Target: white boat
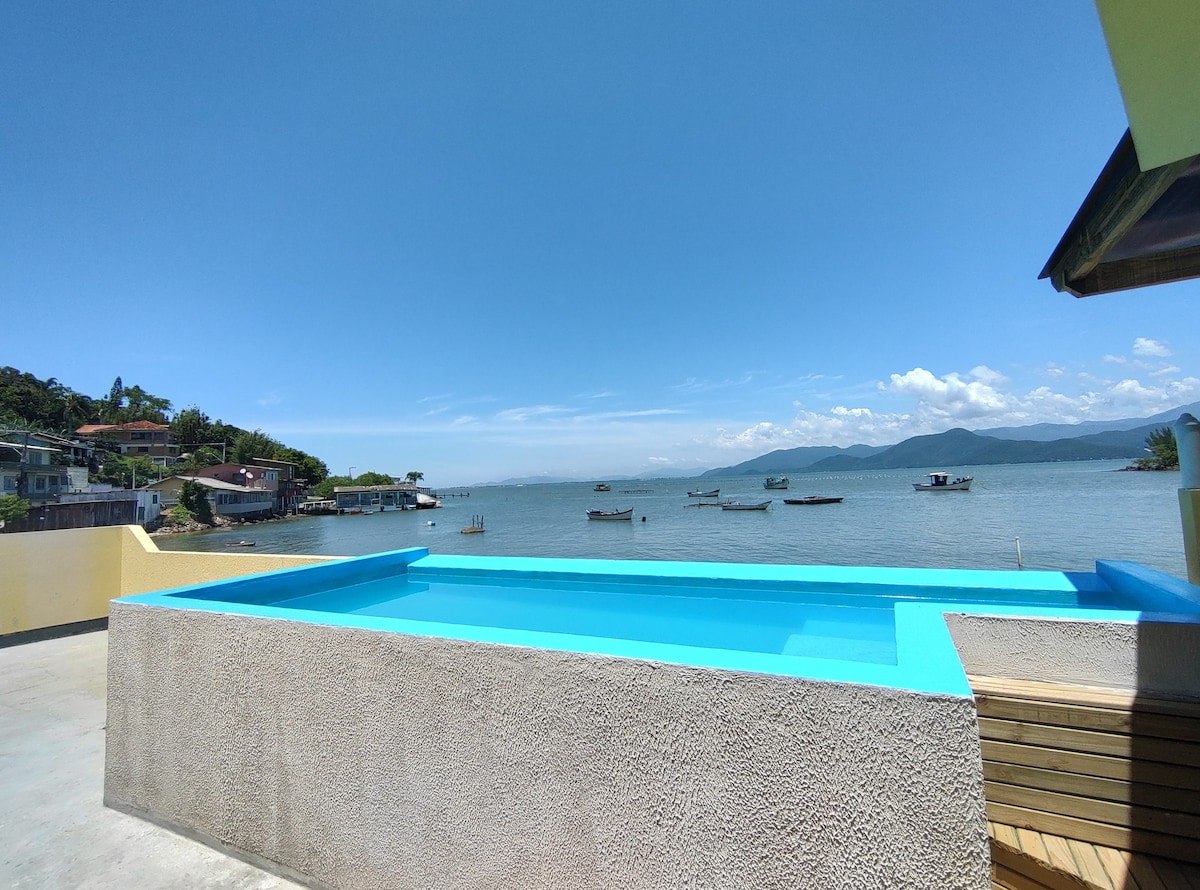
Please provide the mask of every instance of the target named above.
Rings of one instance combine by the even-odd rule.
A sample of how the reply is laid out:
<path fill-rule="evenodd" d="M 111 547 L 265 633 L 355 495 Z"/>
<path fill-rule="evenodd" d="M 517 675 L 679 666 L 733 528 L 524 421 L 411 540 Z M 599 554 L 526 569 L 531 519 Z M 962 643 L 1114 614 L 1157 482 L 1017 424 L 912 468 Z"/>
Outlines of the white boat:
<path fill-rule="evenodd" d="M 606 483 L 597 483 L 594 487 L 593 491 L 598 492 L 611 492 L 611 487 Z"/>
<path fill-rule="evenodd" d="M 968 491 L 974 478 L 970 476 L 957 477 L 951 481 L 949 472 L 935 472 L 928 474 L 930 482 L 912 483 L 915 491 Z"/>
<path fill-rule="evenodd" d="M 772 500 L 769 499 L 765 501 L 751 504 L 743 504 L 738 502 L 722 505 L 722 510 L 735 511 L 765 511 Z"/>
<path fill-rule="evenodd" d="M 614 520 L 619 521 L 623 520 L 628 521 L 632 521 L 633 508 L 622 511 L 587 510 L 587 518 L 590 520 Z"/>
<path fill-rule="evenodd" d="M 719 494 L 720 488 L 707 491 L 696 490 L 687 492 L 689 497 L 701 497 L 705 498 L 710 497 L 717 497 Z"/>
<path fill-rule="evenodd" d="M 786 476 L 778 477 L 770 476 L 765 479 L 763 483 L 764 489 L 771 490 L 788 490 L 789 481 Z"/>

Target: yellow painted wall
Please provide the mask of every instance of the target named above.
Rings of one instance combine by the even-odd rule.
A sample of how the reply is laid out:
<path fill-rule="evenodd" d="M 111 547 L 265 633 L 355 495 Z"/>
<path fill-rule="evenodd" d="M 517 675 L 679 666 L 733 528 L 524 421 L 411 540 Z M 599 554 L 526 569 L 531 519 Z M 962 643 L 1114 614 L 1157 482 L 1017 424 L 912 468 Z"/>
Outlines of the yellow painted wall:
<path fill-rule="evenodd" d="M 1141 168 L 1147 170 L 1200 153 L 1200 34 L 1200 3 L 1195 0 L 1095 0 L 1125 107 Z"/>
<path fill-rule="evenodd" d="M 99 618 L 108 615 L 108 600 L 121 593 L 121 542 L 125 527 L 96 528 L 1 534 L 0 539 L 0 635 Z"/>
<path fill-rule="evenodd" d="M 216 553 L 181 551 L 160 551 L 150 536 L 139 526 L 125 526 L 121 546 L 121 596 L 155 591 L 295 567 L 329 560 L 337 557 L 239 553 Z"/>
<path fill-rule="evenodd" d="M 0 635 L 107 617 L 110 598 L 161 590 L 326 561 L 335 557 L 233 553 L 162 552 L 139 525 L 7 534 L 0 535 Z"/>

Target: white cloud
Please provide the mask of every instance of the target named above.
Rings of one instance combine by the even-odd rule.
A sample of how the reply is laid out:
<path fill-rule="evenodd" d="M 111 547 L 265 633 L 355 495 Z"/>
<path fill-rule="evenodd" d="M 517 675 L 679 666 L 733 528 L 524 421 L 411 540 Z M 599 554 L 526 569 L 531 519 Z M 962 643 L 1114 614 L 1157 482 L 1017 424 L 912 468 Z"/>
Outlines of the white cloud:
<path fill-rule="evenodd" d="M 569 409 L 563 407 L 550 405 L 538 405 L 534 406 L 526 406 L 508 409 L 497 412 L 494 416 L 499 423 L 523 423 L 535 418 L 540 418 L 548 416 L 569 413 Z"/>
<path fill-rule="evenodd" d="M 1132 350 L 1134 354 L 1139 356 L 1166 357 L 1172 354 L 1169 348 L 1163 342 L 1147 338 L 1139 337 L 1135 339 Z"/>
<path fill-rule="evenodd" d="M 1002 374 L 984 365 L 976 366 L 970 373 L 970 376 L 981 382 L 990 386 L 1001 386 L 1009 382 L 1008 378 Z"/>
<path fill-rule="evenodd" d="M 954 372 L 939 378 L 923 368 L 915 368 L 903 374 L 891 374 L 890 383 L 882 385 L 885 390 L 916 398 L 919 404 L 919 410 L 950 419 L 973 419 L 991 417 L 1010 411 L 1014 408 L 1013 396 L 1000 392 L 994 385 L 978 380 L 967 382 Z M 1001 380 L 1005 379 L 1000 375 L 996 375 Z"/>

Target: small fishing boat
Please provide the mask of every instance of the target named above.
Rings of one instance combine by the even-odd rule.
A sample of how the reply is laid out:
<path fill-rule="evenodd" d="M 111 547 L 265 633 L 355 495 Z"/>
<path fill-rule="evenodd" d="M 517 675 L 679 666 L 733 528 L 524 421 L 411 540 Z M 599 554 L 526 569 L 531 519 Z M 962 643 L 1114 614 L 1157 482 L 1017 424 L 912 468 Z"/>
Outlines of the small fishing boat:
<path fill-rule="evenodd" d="M 973 480 L 972 476 L 957 477 L 951 481 L 949 472 L 935 472 L 928 474 L 930 482 L 924 483 L 912 483 L 915 491 L 968 491 Z"/>
<path fill-rule="evenodd" d="M 252 547 L 256 545 L 256 542 L 252 541 L 238 541 L 234 542 L 225 542 L 225 546 L 230 547 Z"/>
<path fill-rule="evenodd" d="M 744 504 L 737 502 L 722 505 L 722 510 L 733 511 L 765 511 L 772 501 L 769 499 L 762 502 L 750 504 Z"/>
<path fill-rule="evenodd" d="M 779 477 L 769 476 L 764 480 L 763 485 L 764 489 L 771 490 L 788 490 L 789 481 L 786 476 Z"/>
<path fill-rule="evenodd" d="M 816 496 L 814 495 L 801 498 L 784 499 L 784 503 L 790 505 L 814 505 L 835 503 L 839 503 L 843 501 L 844 497 L 836 497 Z"/>
<path fill-rule="evenodd" d="M 611 492 L 611 486 L 606 483 L 597 483 L 592 490 L 595 492 Z"/>
<path fill-rule="evenodd" d="M 690 491 L 687 493 L 688 497 L 717 497 L 719 494 L 720 488 L 707 491 L 695 490 L 697 491 Z"/>
<path fill-rule="evenodd" d="M 587 510 L 587 518 L 590 520 L 623 520 L 632 521 L 633 508 L 621 511 Z"/>

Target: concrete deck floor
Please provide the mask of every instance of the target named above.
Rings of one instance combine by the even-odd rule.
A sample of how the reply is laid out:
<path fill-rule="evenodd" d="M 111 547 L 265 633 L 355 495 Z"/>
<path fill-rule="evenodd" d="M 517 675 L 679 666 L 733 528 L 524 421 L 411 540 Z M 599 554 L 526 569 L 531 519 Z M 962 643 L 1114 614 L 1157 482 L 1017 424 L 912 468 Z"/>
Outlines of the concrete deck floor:
<path fill-rule="evenodd" d="M 252 888 L 256 890 L 299 890 L 300 886 L 144 821 L 102 806 L 106 708 L 107 632 L 103 631 L 0 649 L 0 886 L 10 888 Z"/>

